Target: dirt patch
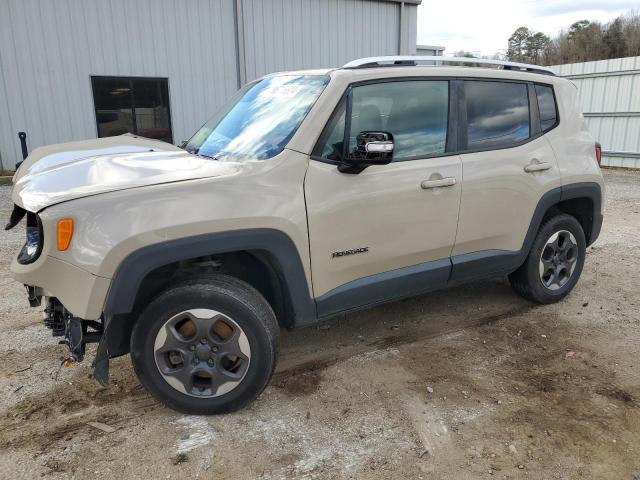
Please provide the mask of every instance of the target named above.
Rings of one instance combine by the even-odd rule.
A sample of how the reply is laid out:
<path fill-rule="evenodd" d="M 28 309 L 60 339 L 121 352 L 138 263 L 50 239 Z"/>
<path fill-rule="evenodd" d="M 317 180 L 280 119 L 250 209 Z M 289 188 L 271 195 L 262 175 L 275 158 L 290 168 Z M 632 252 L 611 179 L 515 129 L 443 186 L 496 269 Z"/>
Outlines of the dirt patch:
<path fill-rule="evenodd" d="M 139 386 L 127 357 L 112 362 L 112 384 L 105 390 L 88 378 L 88 365 L 62 370 L 56 380 L 59 349 L 41 328 L 38 311 L 28 309 L 22 288 L 7 277 L 8 261 L 24 240 L 12 230 L 0 246 L 0 282 L 5 282 L 0 308 L 0 442 L 0 478 L 143 478 L 152 470 L 156 477 L 254 479 L 380 479 L 384 478 L 447 479 L 505 478 L 509 479 L 640 478 L 640 372 L 640 303 L 637 290 L 640 274 L 640 174 L 607 171 L 607 210 L 602 236 L 588 254 L 582 278 L 573 293 L 561 303 L 545 306 L 533 305 L 514 294 L 504 279 L 479 282 L 336 318 L 317 328 L 282 333 L 279 367 L 271 383 L 258 400 L 240 412 L 219 417 L 187 417 L 162 407 Z M 96 421 L 114 428 L 107 433 L 87 424 Z M 0 204 L 0 217 L 8 215 L 9 204 Z M 0 197 L 9 202 L 5 190 L 0 189 Z"/>
<path fill-rule="evenodd" d="M 635 397 L 630 393 L 618 387 L 612 386 L 602 387 L 595 390 L 598 395 L 602 395 L 607 397 L 611 399 L 623 402 L 632 406 L 637 406 L 637 401 Z"/>
<path fill-rule="evenodd" d="M 314 392 L 318 389 L 323 378 L 322 372 L 328 367 L 338 362 L 338 359 L 315 360 L 304 363 L 288 370 L 277 372 L 272 379 L 272 385 L 283 390 L 292 396 L 308 395 Z"/>

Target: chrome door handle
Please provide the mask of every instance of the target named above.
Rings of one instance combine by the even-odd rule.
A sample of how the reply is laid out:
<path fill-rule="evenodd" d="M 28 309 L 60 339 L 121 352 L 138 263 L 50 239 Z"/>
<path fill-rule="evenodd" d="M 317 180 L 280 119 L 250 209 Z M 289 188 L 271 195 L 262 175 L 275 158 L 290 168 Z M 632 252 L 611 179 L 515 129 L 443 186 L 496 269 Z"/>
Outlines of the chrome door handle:
<path fill-rule="evenodd" d="M 548 170 L 552 168 L 552 164 L 548 162 L 541 162 L 539 163 L 531 163 L 528 165 L 524 167 L 524 171 L 528 173 L 543 171 Z"/>
<path fill-rule="evenodd" d="M 445 178 L 434 180 L 425 180 L 421 182 L 421 189 L 427 189 L 443 187 L 448 187 L 456 185 L 456 179 L 453 177 L 445 177 Z"/>

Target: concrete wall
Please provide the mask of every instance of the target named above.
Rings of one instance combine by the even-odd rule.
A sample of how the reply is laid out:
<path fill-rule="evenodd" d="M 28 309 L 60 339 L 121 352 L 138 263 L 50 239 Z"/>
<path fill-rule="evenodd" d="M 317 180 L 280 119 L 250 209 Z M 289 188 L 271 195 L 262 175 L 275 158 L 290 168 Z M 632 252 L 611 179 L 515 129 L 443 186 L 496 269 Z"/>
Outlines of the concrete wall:
<path fill-rule="evenodd" d="M 558 75 L 572 80 L 578 88 L 581 105 L 587 125 L 594 137 L 602 144 L 603 152 L 602 165 L 633 168 L 640 168 L 640 56 L 616 59 L 563 65 L 551 67 Z"/>
<path fill-rule="evenodd" d="M 41 145 L 98 137 L 90 79 L 91 75 L 158 77 L 168 77 L 173 134 L 176 143 L 191 136 L 241 84 L 270 72 L 294 69 L 339 66 L 354 58 L 390 54 L 409 54 L 415 52 L 417 0 L 207 0 L 0 0 L 0 155 L 4 168 L 11 169 L 21 157 L 17 132 L 26 131 L 29 150 Z"/>

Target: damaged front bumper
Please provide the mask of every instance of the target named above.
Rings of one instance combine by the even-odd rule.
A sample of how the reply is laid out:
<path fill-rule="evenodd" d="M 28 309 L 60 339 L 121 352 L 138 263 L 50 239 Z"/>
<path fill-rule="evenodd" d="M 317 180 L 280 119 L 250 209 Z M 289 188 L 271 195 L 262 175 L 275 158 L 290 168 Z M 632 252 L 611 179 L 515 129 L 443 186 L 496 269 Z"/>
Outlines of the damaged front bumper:
<path fill-rule="evenodd" d="M 103 325 L 102 321 L 86 320 L 75 317 L 64 307 L 57 298 L 48 298 L 46 306 L 44 310 L 44 322 L 46 327 L 52 330 L 53 337 L 64 337 L 63 343 L 68 346 L 70 357 L 67 359 L 73 362 L 81 362 L 84 358 L 87 343 L 96 343 L 100 342 L 103 332 Z"/>
<path fill-rule="evenodd" d="M 87 343 L 99 343 L 92 366 L 94 370 L 92 376 L 103 386 L 108 385 L 108 375 L 109 357 L 105 332 L 105 322 L 103 318 L 96 320 L 88 320 L 76 317 L 55 297 L 43 297 L 40 287 L 26 286 L 30 306 L 35 307 L 41 305 L 44 299 L 45 305 L 43 312 L 44 325 L 51 330 L 54 337 L 64 337 L 59 343 L 67 345 L 68 349 L 68 356 L 63 359 L 63 363 L 75 363 L 84 361 Z"/>
<path fill-rule="evenodd" d="M 86 344 L 100 342 L 94 364 L 94 376 L 101 384 L 106 385 L 108 378 L 108 349 L 105 334 L 107 322 L 103 310 L 112 279 L 99 276 L 76 264 L 73 257 L 68 255 L 64 258 L 57 258 L 53 249 L 56 243 L 50 240 L 56 238 L 56 217 L 49 217 L 47 212 L 33 213 L 15 205 L 6 229 L 14 228 L 26 216 L 26 241 L 19 254 L 12 259 L 11 272 L 14 279 L 26 286 L 29 303 L 33 308 L 45 303 L 44 316 L 45 323 L 52 331 L 54 336 L 65 337 L 61 342 L 67 344 L 70 354 L 64 361 L 78 362 L 84 359 Z M 29 229 L 37 228 L 38 235 L 29 235 Z"/>

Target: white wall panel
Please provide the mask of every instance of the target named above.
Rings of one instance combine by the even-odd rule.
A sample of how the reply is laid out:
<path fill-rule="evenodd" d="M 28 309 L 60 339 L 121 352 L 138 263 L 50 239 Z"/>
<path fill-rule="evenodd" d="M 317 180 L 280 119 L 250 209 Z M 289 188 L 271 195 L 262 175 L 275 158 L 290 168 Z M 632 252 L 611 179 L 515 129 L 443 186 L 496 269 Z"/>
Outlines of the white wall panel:
<path fill-rule="evenodd" d="M 573 81 L 579 89 L 579 96 L 586 123 L 593 136 L 602 144 L 604 153 L 602 161 L 603 165 L 640 168 L 640 56 L 626 58 L 570 64 L 551 67 L 556 73 Z"/>
<path fill-rule="evenodd" d="M 97 137 L 97 133 L 90 79 L 91 75 L 168 77 L 174 141 L 178 142 L 189 137 L 238 88 L 236 61 L 233 0 L 0 0 L 0 152 L 5 168 L 12 167 L 21 157 L 17 131 L 26 131 L 29 149 L 46 144 Z"/>
<path fill-rule="evenodd" d="M 21 157 L 17 131 L 27 131 L 29 150 L 48 144 L 97 137 L 97 131 L 90 79 L 91 75 L 159 77 L 168 77 L 173 137 L 176 143 L 187 138 L 218 109 L 238 87 L 241 77 L 247 81 L 274 71 L 321 67 L 336 67 L 358 57 L 415 52 L 417 0 L 405 1 L 401 20 L 402 3 L 394 0 L 0 0 L 0 157 L 5 168 L 12 168 Z M 236 46 L 234 5 L 239 11 L 239 52 Z"/>
<path fill-rule="evenodd" d="M 401 4 L 396 2 L 369 0 L 243 0 L 243 23 L 245 35 L 246 77 L 248 81 L 274 71 L 330 67 L 340 66 L 356 58 L 379 55 L 393 55 L 399 53 Z M 405 4 L 405 24 L 409 25 L 413 20 L 413 27 L 404 35 L 411 36 L 414 52 L 416 39 L 415 30 L 416 5 Z"/>

